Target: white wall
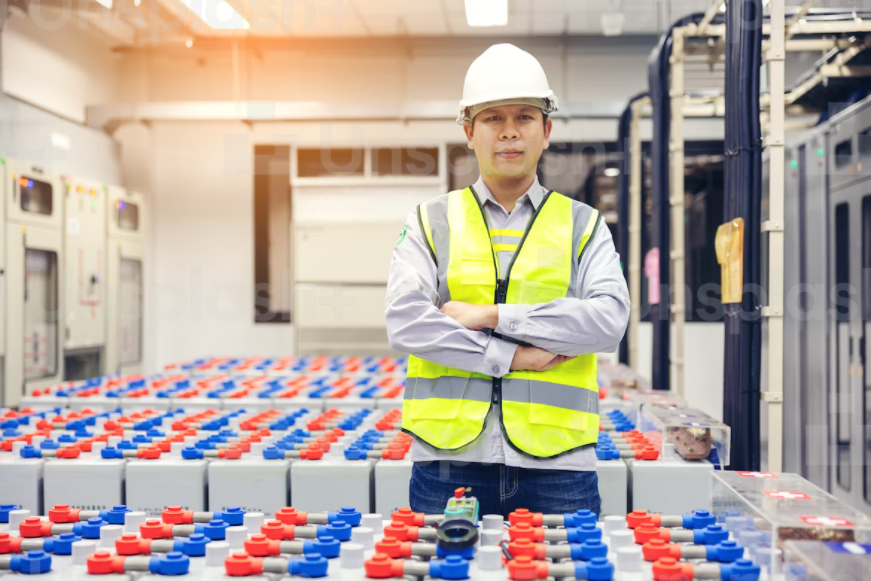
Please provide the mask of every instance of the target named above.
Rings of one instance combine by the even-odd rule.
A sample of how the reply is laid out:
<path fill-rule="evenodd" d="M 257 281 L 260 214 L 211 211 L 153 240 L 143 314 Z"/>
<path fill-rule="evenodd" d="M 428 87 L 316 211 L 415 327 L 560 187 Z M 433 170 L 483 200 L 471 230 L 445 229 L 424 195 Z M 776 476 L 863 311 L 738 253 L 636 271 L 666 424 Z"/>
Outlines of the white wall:
<path fill-rule="evenodd" d="M 78 123 L 85 123 L 85 106 L 113 102 L 117 96 L 116 88 L 121 62 L 121 55 L 113 54 L 109 45 L 95 37 L 95 32 L 82 21 L 70 22 L 72 11 L 65 10 L 53 15 L 46 11 L 46 17 L 41 18 L 38 3 L 27 19 L 12 17 L 6 21 L 2 34 L 2 87 L 6 94 Z"/>
<path fill-rule="evenodd" d="M 685 324 L 684 353 L 684 398 L 692 405 L 720 420 L 723 416 L 723 375 L 724 353 L 724 328 L 722 323 L 693 322 Z M 639 327 L 639 371 L 641 375 L 648 378 L 652 377 L 653 325 L 649 322 L 640 322 Z M 670 341 L 671 357 L 675 357 L 675 341 Z M 672 373 L 671 380 L 673 390 L 675 385 L 675 379 Z M 674 328 L 672 324 L 672 338 L 674 335 Z"/>

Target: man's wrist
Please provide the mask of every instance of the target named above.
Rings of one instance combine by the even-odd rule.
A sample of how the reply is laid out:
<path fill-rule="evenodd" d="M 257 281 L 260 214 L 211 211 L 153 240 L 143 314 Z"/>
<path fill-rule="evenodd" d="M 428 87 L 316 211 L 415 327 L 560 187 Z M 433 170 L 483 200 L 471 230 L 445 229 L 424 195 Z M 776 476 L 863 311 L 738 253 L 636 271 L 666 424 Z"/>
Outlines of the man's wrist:
<path fill-rule="evenodd" d="M 498 305 L 494 304 L 495 305 L 488 305 L 487 318 L 487 323 L 484 328 L 495 329 L 497 328 L 499 320 L 499 312 Z"/>

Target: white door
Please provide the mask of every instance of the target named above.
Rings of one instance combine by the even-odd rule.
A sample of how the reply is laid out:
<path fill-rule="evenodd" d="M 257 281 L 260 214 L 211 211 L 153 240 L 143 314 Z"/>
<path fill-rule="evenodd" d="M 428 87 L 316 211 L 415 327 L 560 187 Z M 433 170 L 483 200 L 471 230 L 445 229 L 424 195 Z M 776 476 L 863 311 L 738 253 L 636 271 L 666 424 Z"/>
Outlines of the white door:
<path fill-rule="evenodd" d="M 62 235 L 59 229 L 7 224 L 7 302 L 7 354 L 5 370 L 5 406 L 17 405 L 20 395 L 60 383 L 63 374 L 61 325 L 64 308 L 61 280 L 64 267 L 62 248 Z"/>
<path fill-rule="evenodd" d="M 143 340 L 144 260 L 143 245 L 140 243 L 110 238 L 108 245 L 108 318 L 106 353 L 106 372 L 110 374 L 119 373 L 123 374 L 142 373 Z"/>

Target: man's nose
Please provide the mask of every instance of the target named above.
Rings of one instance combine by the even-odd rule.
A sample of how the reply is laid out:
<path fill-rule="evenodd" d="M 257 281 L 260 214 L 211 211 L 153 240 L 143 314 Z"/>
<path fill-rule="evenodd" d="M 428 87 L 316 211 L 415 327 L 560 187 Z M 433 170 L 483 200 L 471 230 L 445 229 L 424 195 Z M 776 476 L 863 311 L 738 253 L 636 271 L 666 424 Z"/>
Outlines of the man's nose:
<path fill-rule="evenodd" d="M 519 135 L 516 124 L 511 120 L 509 120 L 504 123 L 500 133 L 500 138 L 504 140 L 517 139 Z"/>

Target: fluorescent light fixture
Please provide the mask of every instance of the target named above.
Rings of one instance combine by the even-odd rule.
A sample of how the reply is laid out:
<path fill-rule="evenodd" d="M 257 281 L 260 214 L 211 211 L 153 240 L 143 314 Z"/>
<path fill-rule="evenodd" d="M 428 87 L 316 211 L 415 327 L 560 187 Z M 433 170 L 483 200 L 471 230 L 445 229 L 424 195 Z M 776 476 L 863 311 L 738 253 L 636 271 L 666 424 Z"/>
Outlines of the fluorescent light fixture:
<path fill-rule="evenodd" d="M 620 175 L 620 171 L 619 168 L 605 168 L 604 171 L 604 175 L 608 177 L 616 177 Z"/>
<path fill-rule="evenodd" d="M 111 9 L 113 5 L 113 0 L 96 0 L 97 2 L 103 6 L 108 9 Z"/>
<path fill-rule="evenodd" d="M 251 25 L 225 0 L 178 0 L 213 29 L 222 30 L 229 30 L 248 29 Z"/>
<path fill-rule="evenodd" d="M 508 0 L 465 0 L 465 5 L 467 21 L 468 25 L 474 27 L 483 27 L 506 26 L 508 22 Z"/>

